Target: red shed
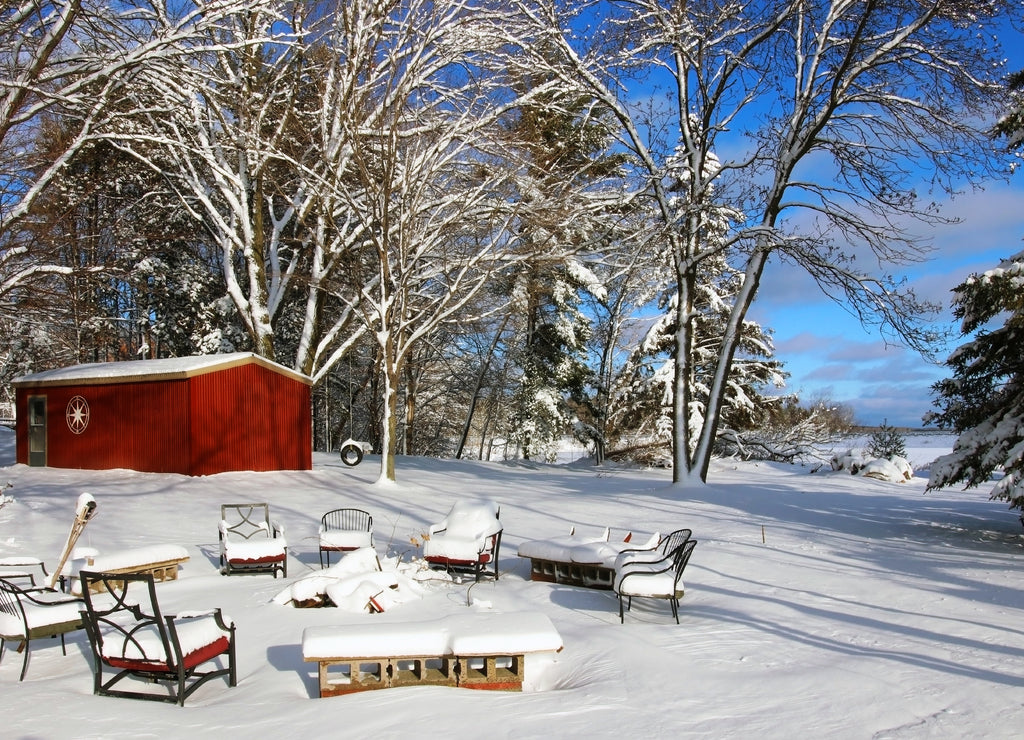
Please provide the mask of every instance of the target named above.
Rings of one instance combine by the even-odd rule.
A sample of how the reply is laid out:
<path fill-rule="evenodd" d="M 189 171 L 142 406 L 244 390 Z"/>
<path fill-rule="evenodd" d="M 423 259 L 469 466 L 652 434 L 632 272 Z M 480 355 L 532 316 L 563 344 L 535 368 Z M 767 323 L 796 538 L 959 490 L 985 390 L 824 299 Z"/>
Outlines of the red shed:
<path fill-rule="evenodd" d="M 137 471 L 202 475 L 239 470 L 311 470 L 311 379 L 251 353 L 233 354 L 78 365 L 34 374 L 15 380 L 17 461 L 27 465 L 88 469 L 129 468 Z"/>

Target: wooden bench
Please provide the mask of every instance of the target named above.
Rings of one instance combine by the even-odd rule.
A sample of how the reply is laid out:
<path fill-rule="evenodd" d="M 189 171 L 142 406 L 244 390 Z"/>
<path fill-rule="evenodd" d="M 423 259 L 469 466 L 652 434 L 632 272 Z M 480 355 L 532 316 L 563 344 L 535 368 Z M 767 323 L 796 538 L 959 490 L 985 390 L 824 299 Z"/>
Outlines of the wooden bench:
<path fill-rule="evenodd" d="M 303 660 L 318 663 L 319 696 L 324 697 L 377 689 L 419 685 L 431 685 L 496 690 L 521 690 L 525 675 L 525 660 L 528 653 L 557 652 L 562 648 L 561 638 L 547 616 L 536 612 L 502 614 L 472 613 L 424 622 L 367 624 L 305 628 L 302 640 Z"/>
<path fill-rule="evenodd" d="M 186 548 L 178 545 L 153 545 L 89 557 L 81 567 L 93 572 L 120 574 L 151 574 L 157 582 L 177 579 L 179 566 L 190 559 Z M 93 588 L 100 588 L 100 581 Z M 72 577 L 77 580 L 77 573 Z"/>
<path fill-rule="evenodd" d="M 518 555 L 531 560 L 531 580 L 598 589 L 609 590 L 613 588 L 615 579 L 615 561 L 621 550 L 629 548 L 652 549 L 658 545 L 659 535 L 655 534 L 644 544 L 635 543 L 631 532 L 625 534 L 621 540 L 612 538 L 610 528 L 605 528 L 601 534 L 579 534 L 573 529 L 568 537 L 555 539 L 526 541 L 519 546 Z"/>

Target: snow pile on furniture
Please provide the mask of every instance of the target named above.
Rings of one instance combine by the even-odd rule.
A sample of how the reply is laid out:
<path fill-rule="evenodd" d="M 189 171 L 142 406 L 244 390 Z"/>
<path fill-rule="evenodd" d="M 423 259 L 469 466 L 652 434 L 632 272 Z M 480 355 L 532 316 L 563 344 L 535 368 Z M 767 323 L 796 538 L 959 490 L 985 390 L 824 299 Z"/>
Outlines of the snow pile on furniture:
<path fill-rule="evenodd" d="M 117 573 L 121 574 L 134 573 L 152 573 L 157 581 L 173 580 L 177 578 L 179 565 L 190 559 L 187 548 L 174 544 L 159 544 L 102 553 L 93 547 L 78 547 L 72 553 L 72 557 L 62 570 L 62 576 L 71 580 L 70 592 L 77 594 L 82 592 L 78 577 L 79 572 L 84 569 L 94 572 Z"/>
<path fill-rule="evenodd" d="M 655 549 L 660 541 L 660 533 L 655 532 L 644 541 L 636 542 L 632 532 L 627 532 L 624 536 L 612 538 L 610 526 L 599 532 L 595 531 L 582 532 L 573 527 L 567 537 L 523 542 L 518 549 L 518 556 L 531 559 L 531 580 L 607 589 L 613 586 L 615 562 L 620 552 L 625 549 Z"/>
<path fill-rule="evenodd" d="M 403 563 L 396 559 L 386 559 L 382 565 L 374 548 L 361 548 L 347 553 L 335 564 L 325 569 L 308 574 L 290 584 L 274 597 L 274 603 L 302 607 L 334 606 L 353 613 L 381 612 L 398 605 L 421 599 L 427 593 L 419 581 L 425 576 L 432 577 L 420 563 Z"/>
<path fill-rule="evenodd" d="M 484 546 L 484 540 L 496 534 L 501 528 L 496 504 L 489 501 L 461 501 L 454 504 L 446 519 L 429 527 L 428 536 L 423 545 L 423 555 L 425 559 L 439 558 L 460 562 L 472 562 L 478 559 Z"/>

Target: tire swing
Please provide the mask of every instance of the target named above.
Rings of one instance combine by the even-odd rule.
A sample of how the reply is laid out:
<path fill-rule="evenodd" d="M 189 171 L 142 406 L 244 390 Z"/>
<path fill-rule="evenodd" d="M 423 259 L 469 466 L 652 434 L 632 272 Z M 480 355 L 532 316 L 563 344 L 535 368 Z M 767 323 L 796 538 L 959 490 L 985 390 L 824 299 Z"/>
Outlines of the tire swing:
<path fill-rule="evenodd" d="M 343 463 L 348 466 L 353 466 L 357 465 L 362 461 L 364 453 L 361 445 L 353 440 L 348 440 L 340 446 L 340 456 Z"/>
<path fill-rule="evenodd" d="M 364 454 L 364 450 L 363 445 L 352 438 L 353 400 L 351 385 L 351 380 L 353 369 L 351 356 L 349 362 L 348 391 L 348 407 L 349 438 L 340 444 L 340 458 L 345 465 L 350 467 L 358 465 L 362 461 Z"/>

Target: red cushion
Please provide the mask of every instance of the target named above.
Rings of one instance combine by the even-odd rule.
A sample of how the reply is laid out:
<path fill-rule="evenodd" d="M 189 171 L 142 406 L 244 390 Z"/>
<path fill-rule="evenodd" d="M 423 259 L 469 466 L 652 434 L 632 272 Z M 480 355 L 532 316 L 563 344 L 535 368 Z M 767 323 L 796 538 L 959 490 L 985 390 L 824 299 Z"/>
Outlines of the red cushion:
<path fill-rule="evenodd" d="M 228 651 L 230 647 L 230 640 L 225 636 L 218 639 L 187 654 L 183 658 L 184 669 L 189 670 Z M 145 660 L 107 657 L 104 661 L 113 668 L 130 670 L 176 672 L 176 668 L 169 662 L 165 663 Z"/>
<path fill-rule="evenodd" d="M 485 552 L 481 554 L 477 560 L 467 560 L 455 559 L 442 556 L 426 556 L 425 560 L 432 563 L 453 565 L 456 566 L 471 566 L 478 563 L 483 564 L 490 562 L 490 554 Z"/>
<path fill-rule="evenodd" d="M 283 554 L 277 555 L 265 556 L 257 558 L 229 558 L 227 562 L 239 564 L 258 564 L 278 562 L 284 561 L 286 556 Z"/>

